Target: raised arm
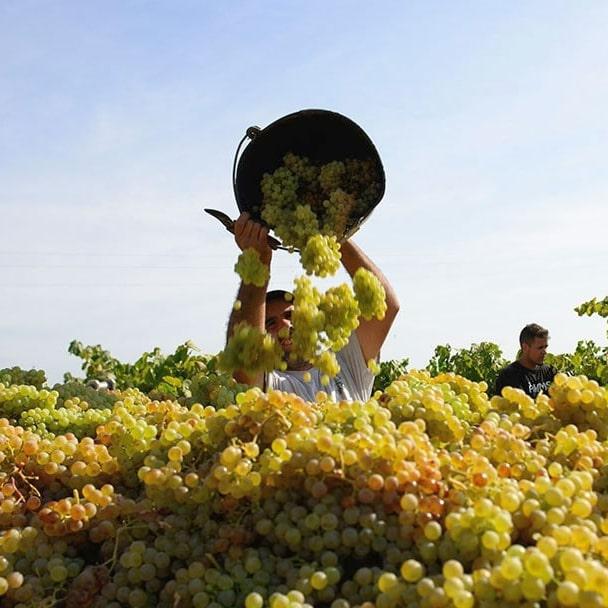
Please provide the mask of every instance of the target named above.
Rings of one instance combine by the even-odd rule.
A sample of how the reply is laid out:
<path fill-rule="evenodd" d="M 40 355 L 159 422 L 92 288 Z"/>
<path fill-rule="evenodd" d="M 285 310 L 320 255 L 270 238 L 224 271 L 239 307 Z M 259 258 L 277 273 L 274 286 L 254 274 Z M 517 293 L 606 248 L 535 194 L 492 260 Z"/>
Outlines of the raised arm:
<path fill-rule="evenodd" d="M 241 303 L 239 310 L 233 309 L 230 315 L 227 332 L 227 341 L 236 327 L 240 322 L 245 322 L 263 332 L 265 328 L 265 301 L 267 286 L 258 287 L 252 284 L 241 283 L 238 291 L 237 298 Z M 240 249 L 254 248 L 259 253 L 261 261 L 270 268 L 272 252 L 267 240 L 268 229 L 251 219 L 247 212 L 241 214 L 235 223 L 235 240 Z M 238 382 L 263 387 L 263 374 L 249 374 L 241 370 L 236 370 L 233 375 Z"/>
<path fill-rule="evenodd" d="M 371 272 L 379 279 L 386 292 L 386 299 L 387 309 L 384 318 L 380 320 L 374 319 L 370 320 L 360 319 L 360 324 L 357 330 L 357 335 L 365 360 L 374 359 L 378 356 L 381 348 L 386 338 L 400 307 L 397 295 L 386 278 L 380 270 L 351 239 L 341 244 L 342 263 L 351 277 L 362 267 Z"/>

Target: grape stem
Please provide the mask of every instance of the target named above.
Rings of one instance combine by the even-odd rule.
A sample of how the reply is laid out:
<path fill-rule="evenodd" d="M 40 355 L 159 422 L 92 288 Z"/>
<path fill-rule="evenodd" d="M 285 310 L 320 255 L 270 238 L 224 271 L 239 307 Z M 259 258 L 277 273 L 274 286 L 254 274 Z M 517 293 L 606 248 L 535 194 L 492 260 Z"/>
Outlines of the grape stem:
<path fill-rule="evenodd" d="M 148 524 L 125 524 L 117 529 L 116 534 L 112 556 L 101 565 L 107 568 L 111 573 L 115 567 L 117 562 L 119 542 L 120 537 L 121 533 L 129 529 L 144 528 L 148 528 Z"/>
<path fill-rule="evenodd" d="M 221 566 L 219 564 L 213 555 L 214 554 L 209 553 L 205 553 L 205 555 L 212 563 L 216 569 L 221 570 L 222 570 Z"/>
<path fill-rule="evenodd" d="M 11 474 L 11 476 L 17 475 L 21 479 L 23 483 L 27 485 L 34 494 L 38 497 L 42 496 L 41 495 L 37 488 L 28 480 L 31 479 L 36 480 L 39 478 L 36 476 L 26 476 L 23 472 L 21 468 L 15 467 Z M 24 495 L 19 491 L 16 484 L 13 479 L 13 484 L 17 493 L 18 493 L 20 497 L 20 501 L 25 499 Z"/>

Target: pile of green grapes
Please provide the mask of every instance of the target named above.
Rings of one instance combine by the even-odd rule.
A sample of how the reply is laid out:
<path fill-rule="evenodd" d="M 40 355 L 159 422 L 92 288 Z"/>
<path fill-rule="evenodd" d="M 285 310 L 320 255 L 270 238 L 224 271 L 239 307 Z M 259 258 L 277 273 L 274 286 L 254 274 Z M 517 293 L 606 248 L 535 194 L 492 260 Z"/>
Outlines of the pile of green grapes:
<path fill-rule="evenodd" d="M 589 415 L 590 390 L 595 408 L 602 413 L 608 402 L 608 387 L 591 385 L 585 377 L 557 377 L 548 394 L 533 400 L 512 388 L 489 400 L 486 386 L 449 373 L 435 376 L 413 370 L 365 402 L 334 402 L 321 391 L 312 403 L 291 394 L 250 388 L 221 405 L 152 399 L 136 389 L 108 392 L 96 408 L 75 396 L 75 387 L 55 386 L 53 391 L 22 385 L 0 385 L 0 537 L 0 605 L 7 608 L 70 607 L 87 608 L 398 608 L 608 607 L 608 444 L 602 439 L 604 421 Z M 39 430 L 37 420 L 22 417 L 25 411 L 56 408 L 62 394 L 74 412 L 73 429 Z M 90 411 L 110 413 L 89 433 Z"/>
<path fill-rule="evenodd" d="M 293 295 L 291 362 L 307 362 L 320 370 L 326 383 L 341 370 L 335 354 L 345 346 L 351 333 L 359 326 L 359 319 L 383 319 L 386 309 L 385 292 L 379 280 L 369 271 L 361 267 L 353 277 L 352 287 L 346 283 L 320 293 L 306 275 L 325 277 L 335 275 L 340 266 L 340 243 L 357 224 L 376 199 L 380 189 L 376 166 L 372 161 L 349 159 L 319 165 L 289 152 L 283 159 L 283 165 L 263 177 L 261 185 L 262 196 L 261 217 L 289 249 L 300 251 L 300 262 L 306 274 L 296 279 Z M 247 372 L 269 371 L 281 368 L 281 352 L 278 360 L 263 333 L 242 326 L 236 327 L 221 358 L 223 368 L 230 371 L 237 369 Z M 246 249 L 239 257 L 235 269 L 244 283 L 262 287 L 267 284 L 269 272 L 254 249 Z"/>
<path fill-rule="evenodd" d="M 27 385 L 15 384 L 8 386 L 0 383 L 0 412 L 17 420 L 22 426 L 32 429 L 42 436 L 70 431 L 80 438 L 94 433 L 97 426 L 108 419 L 111 415 L 113 403 L 118 399 L 107 391 L 97 391 L 78 382 L 70 382 L 57 386 L 52 390 Z"/>

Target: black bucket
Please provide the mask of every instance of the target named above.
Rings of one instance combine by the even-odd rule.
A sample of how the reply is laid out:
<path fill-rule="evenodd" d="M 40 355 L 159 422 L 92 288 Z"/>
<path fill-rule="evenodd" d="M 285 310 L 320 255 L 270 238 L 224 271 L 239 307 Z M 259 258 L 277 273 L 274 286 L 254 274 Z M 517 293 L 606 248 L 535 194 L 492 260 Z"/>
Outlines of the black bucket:
<path fill-rule="evenodd" d="M 378 194 L 360 218 L 355 218 L 354 225 L 346 236 L 352 235 L 382 199 L 385 189 L 385 174 L 379 154 L 369 136 L 354 122 L 341 114 L 321 109 L 306 109 L 284 116 L 262 129 L 258 127 L 250 127 L 237 149 L 233 170 L 233 184 L 236 201 L 240 212 L 247 211 L 256 219 L 260 220 L 260 209 L 262 198 L 260 184 L 264 173 L 270 173 L 283 164 L 283 158 L 288 152 L 307 157 L 316 164 L 323 164 L 337 160 L 343 160 L 348 158 L 374 161 L 377 167 L 378 183 Z M 246 138 L 251 139 L 238 159 L 238 153 Z"/>

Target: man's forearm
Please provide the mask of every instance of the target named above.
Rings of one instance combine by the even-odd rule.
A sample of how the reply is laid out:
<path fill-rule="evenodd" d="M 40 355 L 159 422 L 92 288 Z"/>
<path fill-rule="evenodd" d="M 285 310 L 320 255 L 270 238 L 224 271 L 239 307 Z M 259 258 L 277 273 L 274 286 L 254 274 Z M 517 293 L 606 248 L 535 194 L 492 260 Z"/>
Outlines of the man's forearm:
<path fill-rule="evenodd" d="M 232 334 L 234 329 L 240 322 L 244 322 L 261 330 L 265 329 L 265 301 L 267 286 L 259 287 L 241 282 L 236 299 L 240 302 L 240 309 L 233 308 L 229 319 L 227 331 L 227 340 Z"/>
<path fill-rule="evenodd" d="M 368 320 L 360 318 L 359 326 L 356 331 L 362 353 L 366 361 L 377 358 L 394 320 L 399 310 L 399 303 L 396 293 L 382 272 L 365 254 L 357 245 L 350 241 L 346 241 L 341 246 L 342 263 L 349 274 L 352 278 L 358 269 L 363 268 L 372 273 L 380 282 L 385 291 L 386 297 L 386 311 L 383 319 L 372 319 Z"/>

